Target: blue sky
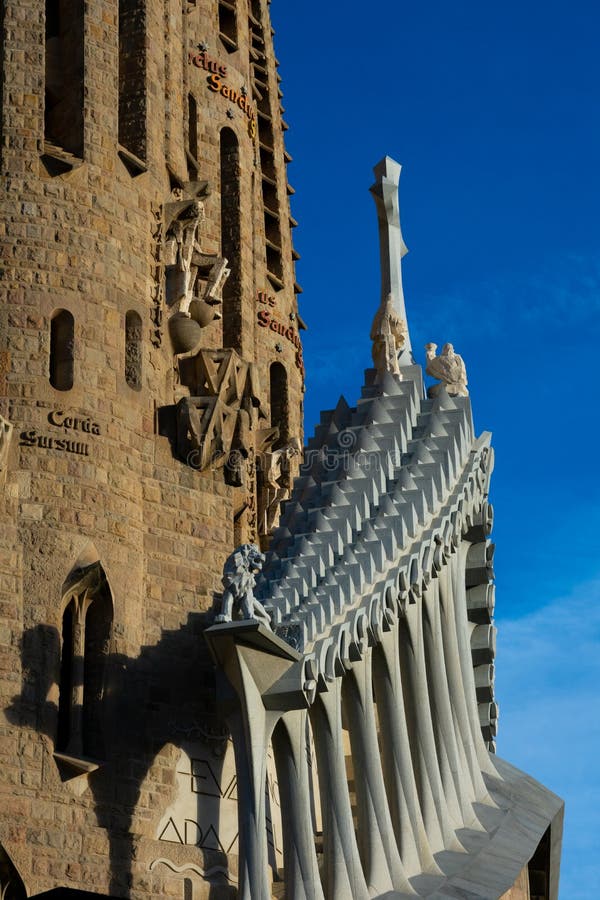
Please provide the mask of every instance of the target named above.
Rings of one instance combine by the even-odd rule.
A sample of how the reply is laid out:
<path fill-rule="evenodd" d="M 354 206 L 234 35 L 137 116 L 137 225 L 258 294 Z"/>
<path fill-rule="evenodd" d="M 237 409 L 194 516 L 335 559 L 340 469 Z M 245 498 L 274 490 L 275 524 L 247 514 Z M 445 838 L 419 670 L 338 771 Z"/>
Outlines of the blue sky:
<path fill-rule="evenodd" d="M 370 359 L 369 326 L 379 300 L 379 263 L 375 209 L 369 193 L 373 167 L 386 153 L 403 164 L 400 195 L 403 236 L 410 251 L 403 261 L 405 296 L 414 352 L 422 363 L 426 341 L 452 342 L 466 362 L 477 430 L 492 430 L 497 457 L 494 478 L 498 645 L 497 683 L 501 712 L 498 752 L 540 779 L 568 801 L 560 900 L 596 900 L 600 883 L 600 777 L 598 770 L 600 643 L 600 559 L 596 547 L 599 517 L 597 362 L 600 344 L 600 6 L 595 2 L 469 2 L 404 4 L 394 0 L 328 2 L 275 0 L 272 12 L 288 124 L 289 178 L 296 191 L 291 210 L 300 223 L 296 236 L 302 314 L 309 326 L 304 342 L 307 367 L 306 428 L 310 435 L 321 409 L 334 406 L 340 393 L 354 403 Z"/>

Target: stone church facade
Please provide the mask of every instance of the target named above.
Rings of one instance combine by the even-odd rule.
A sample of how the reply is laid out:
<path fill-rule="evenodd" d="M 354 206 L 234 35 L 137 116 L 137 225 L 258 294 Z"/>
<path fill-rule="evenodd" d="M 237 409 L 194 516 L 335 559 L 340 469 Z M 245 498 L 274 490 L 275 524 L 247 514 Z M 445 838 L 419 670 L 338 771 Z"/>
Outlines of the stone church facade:
<path fill-rule="evenodd" d="M 562 804 L 533 780 L 493 760 L 495 727 L 489 483 L 492 457 L 488 439 L 474 435 L 469 400 L 441 376 L 439 397 L 426 398 L 421 369 L 395 343 L 388 315 L 375 329 L 374 362 L 357 405 L 326 413 L 302 457 L 304 370 L 290 207 L 282 98 L 267 0 L 4 0 L 1 25 L 0 546 L 0 895 L 7 900 L 36 896 L 79 896 L 213 898 L 418 896 L 556 898 Z M 255 592 L 269 610 L 270 627 L 253 621 L 214 625 L 224 565 L 235 547 L 249 543 L 267 552 Z M 378 175 L 385 289 L 404 318 L 393 217 L 398 185 Z M 403 661 L 405 715 L 384 691 L 393 640 L 410 642 L 419 634 L 419 664 Z M 460 583 L 444 607 L 451 629 L 434 614 L 430 584 L 443 571 Z M 400 774 L 385 756 L 385 709 L 410 759 Z M 381 755 L 365 794 L 352 761 Z M 421 676 L 430 686 L 429 724 L 417 715 Z M 253 704 L 230 666 L 252 673 Z M 454 634 L 437 669 L 438 636 Z M 365 468 L 364 454 L 375 454 L 384 468 Z M 270 723 L 250 745 L 247 738 L 262 719 Z M 261 767 L 247 764 L 260 745 Z"/>

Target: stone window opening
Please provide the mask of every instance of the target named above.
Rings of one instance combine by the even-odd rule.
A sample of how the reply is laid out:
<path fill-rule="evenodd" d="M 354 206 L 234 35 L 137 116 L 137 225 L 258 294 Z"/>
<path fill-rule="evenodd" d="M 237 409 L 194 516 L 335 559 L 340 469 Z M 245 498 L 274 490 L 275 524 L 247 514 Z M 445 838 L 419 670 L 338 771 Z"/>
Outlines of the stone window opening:
<path fill-rule="evenodd" d="M 140 315 L 136 311 L 130 310 L 126 313 L 125 324 L 125 376 L 127 384 L 132 390 L 140 391 L 142 387 L 142 320 Z"/>
<path fill-rule="evenodd" d="M 76 760 L 87 761 L 102 760 L 105 755 L 103 704 L 106 663 L 110 647 L 113 613 L 112 600 L 105 573 L 99 561 L 73 570 L 65 585 L 63 597 L 62 640 L 59 686 L 59 701 L 56 744 L 56 756 L 73 764 Z"/>
<path fill-rule="evenodd" d="M 118 151 L 121 159 L 132 177 L 146 171 L 147 167 L 147 128 L 146 124 L 147 104 L 146 77 L 146 0 L 119 0 L 119 41 L 118 74 L 119 95 L 118 100 Z"/>
<path fill-rule="evenodd" d="M 52 387 L 60 391 L 67 391 L 72 389 L 74 381 L 74 317 L 68 310 L 60 309 L 52 314 L 50 325 L 50 344 L 49 379 Z"/>
<path fill-rule="evenodd" d="M 227 259 L 230 274 L 223 287 L 222 298 L 223 333 L 223 346 L 241 352 L 242 348 L 241 335 L 242 329 L 241 264 L 240 174 L 241 170 L 238 138 L 231 128 L 222 128 L 220 135 L 221 238 L 221 255 Z"/>
<path fill-rule="evenodd" d="M 275 151 L 271 100 L 268 85 L 264 83 L 261 87 L 258 114 L 258 129 L 261 164 L 262 186 L 267 276 L 275 288 L 280 289 L 284 286 L 284 275 L 282 257 L 282 243 L 280 213 L 277 184 L 277 178 L 274 155 Z"/>
<path fill-rule="evenodd" d="M 198 113 L 197 102 L 193 94 L 189 92 L 188 98 L 187 146 L 186 155 L 189 181 L 195 181 L 198 177 L 199 170 L 198 155 Z"/>
<path fill-rule="evenodd" d="M 289 397 L 287 372 L 283 364 L 275 362 L 270 365 L 270 417 L 271 427 L 279 427 L 279 434 L 273 445 L 273 449 L 279 449 L 289 443 L 290 438 L 289 419 Z"/>
<path fill-rule="evenodd" d="M 45 0 L 45 98 L 44 121 L 44 160 L 51 174 L 60 174 L 71 169 L 83 159 L 84 120 L 83 109 L 84 85 L 84 0 Z M 54 160 L 54 168 L 50 160 Z"/>
<path fill-rule="evenodd" d="M 235 0 L 219 0 L 218 8 L 219 22 L 219 36 L 228 53 L 236 52 L 238 48 L 238 33 L 236 4 Z"/>
<path fill-rule="evenodd" d="M 251 0 L 250 9 L 251 7 L 251 13 L 255 20 L 256 24 L 260 27 L 262 27 L 262 12 L 260 2 L 260 0 Z"/>

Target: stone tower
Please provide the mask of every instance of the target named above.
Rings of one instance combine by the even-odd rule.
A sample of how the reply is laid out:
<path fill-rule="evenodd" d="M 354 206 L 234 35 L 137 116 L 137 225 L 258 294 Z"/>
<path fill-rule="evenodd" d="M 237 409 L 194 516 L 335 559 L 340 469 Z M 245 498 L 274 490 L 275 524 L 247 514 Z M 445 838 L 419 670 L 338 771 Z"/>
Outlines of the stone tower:
<path fill-rule="evenodd" d="M 0 285 L 0 684 L 4 713 L 0 730 L 0 883 L 3 896 L 19 898 L 59 888 L 85 889 L 111 896 L 208 896 L 210 889 L 230 892 L 224 851 L 235 861 L 235 837 L 211 818 L 227 754 L 227 738 L 211 716 L 212 674 L 201 636 L 226 557 L 242 541 L 266 542 L 293 476 L 302 439 L 303 367 L 290 214 L 281 95 L 267 0 L 5 0 L 2 9 L 1 203 L 3 264 Z M 194 799 L 206 795 L 207 807 L 168 827 L 182 765 Z M 180 844 L 193 847 L 196 884 L 176 873 Z"/>

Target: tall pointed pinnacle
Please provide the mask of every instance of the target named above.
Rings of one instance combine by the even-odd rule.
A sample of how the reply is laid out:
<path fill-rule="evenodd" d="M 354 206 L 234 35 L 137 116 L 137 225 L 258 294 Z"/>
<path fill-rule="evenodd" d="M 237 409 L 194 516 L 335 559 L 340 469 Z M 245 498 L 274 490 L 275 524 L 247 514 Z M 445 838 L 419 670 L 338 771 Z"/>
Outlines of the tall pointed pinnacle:
<path fill-rule="evenodd" d="M 394 308 L 403 321 L 407 321 L 401 274 L 401 259 L 408 251 L 402 237 L 400 223 L 399 200 L 398 196 L 401 165 L 387 156 L 374 167 L 375 182 L 370 189 L 376 204 L 379 227 L 381 271 L 381 295 L 382 303 L 391 293 Z M 407 328 L 407 335 L 400 358 L 401 363 L 410 364 L 412 360 L 410 336 Z"/>

